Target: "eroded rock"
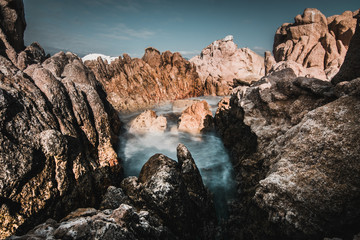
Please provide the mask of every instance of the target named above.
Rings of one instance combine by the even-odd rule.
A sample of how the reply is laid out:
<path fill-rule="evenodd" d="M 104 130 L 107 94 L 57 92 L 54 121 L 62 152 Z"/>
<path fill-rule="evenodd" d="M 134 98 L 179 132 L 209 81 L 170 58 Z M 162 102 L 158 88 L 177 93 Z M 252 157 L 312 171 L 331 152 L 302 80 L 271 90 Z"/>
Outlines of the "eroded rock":
<path fill-rule="evenodd" d="M 234 78 L 249 82 L 260 79 L 264 74 L 264 59 L 248 48 L 244 48 L 238 49 L 236 44 L 233 41 L 233 36 L 228 36 L 223 39 L 214 42 L 202 50 L 201 54 L 192 58 L 190 62 L 194 63 L 201 79 L 205 84 L 205 93 L 209 95 L 227 95 L 231 92 L 233 80 Z"/>
<path fill-rule="evenodd" d="M 230 236 L 251 239 L 263 238 L 272 239 L 310 239 L 332 237 L 350 238 L 359 232 L 359 188 L 360 174 L 357 160 L 360 154 L 360 149 L 356 141 L 359 136 L 360 121 L 357 117 L 360 111 L 359 79 L 339 83 L 335 86 L 329 82 L 313 78 L 297 77 L 293 70 L 287 68 L 269 75 L 248 87 L 244 86 L 237 88 L 228 105 L 223 103 L 214 118 L 218 130 L 231 152 L 241 191 L 239 198 L 234 204 L 229 222 Z M 319 16 L 318 21 L 322 22 L 323 18 Z"/>
<path fill-rule="evenodd" d="M 165 224 L 174 234 L 182 239 L 192 239 L 196 238 L 207 239 L 214 239 L 214 235 L 216 220 L 214 208 L 211 196 L 204 186 L 198 169 L 190 153 L 184 145 L 180 144 L 177 149 L 178 162 L 175 161 L 161 154 L 156 154 L 147 161 L 141 170 L 138 178 L 134 177 L 126 178 L 122 183 L 122 187 L 129 196 L 132 201 L 134 201 L 136 206 L 146 207 L 149 211 L 154 213 L 162 218 Z"/>
<path fill-rule="evenodd" d="M 319 10 L 312 8 L 306 8 L 303 14 L 295 17 L 295 23 L 286 23 L 279 27 L 274 38 L 274 47 L 273 51 L 276 62 L 287 61 L 293 61 L 300 64 L 306 68 L 313 69 L 311 72 L 320 74 L 311 76 L 325 80 L 331 80 L 338 71 L 344 60 L 351 39 L 355 32 L 356 22 L 355 12 L 347 11 L 340 15 L 336 15 L 326 18 Z"/>
<path fill-rule="evenodd" d="M 196 102 L 182 112 L 180 119 L 179 117 L 178 130 L 181 131 L 192 133 L 199 133 L 208 129 L 212 127 L 213 122 L 212 117 L 212 112 L 210 111 L 210 107 L 208 103 L 204 100 L 202 101 Z"/>
<path fill-rule="evenodd" d="M 142 113 L 133 120 L 130 122 L 129 131 L 130 133 L 134 133 L 141 134 L 149 132 L 163 132 L 166 130 L 167 126 L 167 119 L 163 116 L 157 116 L 155 112 L 151 110 L 146 110 L 146 111 Z"/>
<path fill-rule="evenodd" d="M 129 56 L 125 54 L 109 64 L 105 62 L 100 58 L 95 61 L 86 61 L 85 64 L 92 69 L 97 79 L 104 85 L 108 100 L 117 110 L 123 112 L 141 110 L 165 101 L 180 99 L 204 95 L 203 85 L 199 77 L 193 64 L 186 60 L 178 53 L 172 53 L 168 51 L 161 53 L 153 48 L 147 48 L 142 59 L 135 58 L 133 59 Z"/>

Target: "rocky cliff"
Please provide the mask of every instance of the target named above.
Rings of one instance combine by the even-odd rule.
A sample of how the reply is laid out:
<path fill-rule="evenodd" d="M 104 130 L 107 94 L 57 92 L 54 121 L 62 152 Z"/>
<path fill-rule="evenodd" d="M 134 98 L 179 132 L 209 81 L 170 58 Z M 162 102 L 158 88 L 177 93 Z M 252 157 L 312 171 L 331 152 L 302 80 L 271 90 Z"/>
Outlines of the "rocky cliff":
<path fill-rule="evenodd" d="M 140 110 L 167 100 L 174 100 L 204 95 L 203 85 L 196 71 L 195 67 L 178 53 L 172 53 L 168 51 L 161 54 L 159 51 L 153 48 L 147 48 L 142 59 L 136 58 L 132 59 L 126 54 L 113 61 L 109 64 L 100 58 L 95 61 L 86 61 L 85 64 L 94 72 L 97 79 L 103 84 L 108 95 L 108 100 L 117 110 L 122 112 Z"/>
<path fill-rule="evenodd" d="M 230 236 L 235 239 L 318 239 L 326 237 L 340 237 L 348 239 L 360 231 L 359 197 L 360 193 L 360 167 L 359 163 L 360 151 L 358 142 L 360 130 L 360 122 L 358 116 L 360 112 L 359 77 L 357 65 L 342 66 L 343 71 L 333 78 L 337 80 L 334 85 L 328 81 L 311 78 L 298 77 L 292 69 L 285 69 L 271 74 L 248 87 L 238 87 L 227 106 L 224 100 L 216 115 L 215 122 L 225 144 L 231 151 L 241 193 L 238 200 L 234 205 L 232 216 L 229 222 Z M 356 52 L 360 47 L 358 29 L 351 41 L 347 59 L 357 59 Z M 313 14 L 314 19 L 322 24 L 325 19 L 320 15 Z M 351 80 L 343 75 L 346 68 L 350 77 L 358 77 Z"/>
<path fill-rule="evenodd" d="M 205 94 L 210 95 L 226 95 L 230 94 L 233 84 L 234 78 L 249 83 L 252 81 L 257 80 L 264 76 L 264 59 L 248 48 L 242 48 L 238 49 L 237 45 L 233 41 L 233 36 L 228 36 L 223 39 L 214 42 L 202 50 L 201 54 L 190 59 L 190 62 L 195 64 L 200 77 L 205 86 Z"/>
<path fill-rule="evenodd" d="M 316 77 L 325 80 L 330 80 L 338 71 L 343 62 L 356 26 L 356 18 L 359 14 L 358 10 L 354 12 L 346 11 L 340 15 L 336 15 L 329 17 L 325 17 L 319 10 L 312 8 L 307 8 L 303 14 L 295 17 L 295 23 L 285 23 L 277 29 L 274 40 L 273 52 L 277 65 L 273 68 L 278 68 L 285 61 L 289 62 L 293 65 L 301 65 L 293 67 L 298 68 L 305 67 L 300 76 Z"/>
<path fill-rule="evenodd" d="M 121 123 L 115 111 L 107 101 L 104 91 L 91 72 L 76 55 L 69 53 L 59 53 L 50 58 L 46 56 L 42 48 L 36 43 L 25 48 L 23 40 L 25 25 L 23 3 L 19 0 L 0 0 L 1 15 L 0 34 L 1 43 L 0 48 L 0 163 L 0 239 L 16 232 L 26 231 L 27 227 L 43 221 L 48 217 L 61 217 L 78 207 L 96 205 L 101 194 L 105 192 L 107 186 L 116 183 L 121 177 L 121 167 L 113 146 L 117 141 L 117 134 Z"/>

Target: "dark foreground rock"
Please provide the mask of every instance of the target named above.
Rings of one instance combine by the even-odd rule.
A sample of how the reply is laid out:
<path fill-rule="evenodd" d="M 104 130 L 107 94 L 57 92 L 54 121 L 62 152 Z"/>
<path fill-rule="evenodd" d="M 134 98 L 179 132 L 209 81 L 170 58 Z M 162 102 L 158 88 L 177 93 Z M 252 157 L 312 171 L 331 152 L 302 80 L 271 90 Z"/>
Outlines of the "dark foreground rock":
<path fill-rule="evenodd" d="M 182 239 L 192 239 L 196 238 L 203 239 L 213 239 L 215 234 L 216 220 L 215 211 L 211 195 L 204 186 L 198 169 L 190 153 L 184 145 L 180 144 L 177 149 L 178 162 L 175 161 L 161 154 L 153 155 L 143 167 L 140 173 L 139 178 L 131 177 L 124 180 L 121 185 L 130 199 L 134 202 L 135 206 L 148 209 L 163 219 L 164 223 L 174 234 Z"/>
<path fill-rule="evenodd" d="M 180 144 L 177 150 L 178 162 L 160 154 L 156 154 L 145 163 L 138 178 L 130 177 L 123 180 L 122 185 L 123 189 L 110 186 L 100 204 L 102 211 L 91 208 L 79 209 L 73 212 L 59 222 L 50 219 L 35 228 L 23 236 L 15 237 L 10 239 L 214 239 L 216 222 L 214 207 L 210 195 L 204 186 L 199 172 L 190 153 L 184 145 Z"/>
<path fill-rule="evenodd" d="M 360 165 L 358 160 L 360 156 L 360 146 L 358 142 L 360 135 L 360 102 L 359 79 L 341 82 L 335 86 L 329 82 L 311 78 L 298 78 L 290 68 L 274 73 L 248 87 L 239 87 L 231 99 L 229 105 L 224 101 L 215 118 L 216 124 L 224 142 L 231 151 L 241 193 L 234 205 L 229 223 L 230 235 L 233 239 L 320 239 L 326 237 L 338 237 L 349 239 L 360 231 L 360 204 L 359 200 L 360 190 Z M 349 54 L 353 52 L 352 48 L 359 48 L 357 39 L 353 38 L 350 44 Z M 357 73 L 356 65 L 348 65 L 347 70 Z M 359 77 L 356 73 L 353 77 Z"/>
<path fill-rule="evenodd" d="M 22 1 L 1 0 L 1 28 L 0 37 L 2 41 L 0 57 L 0 216 L 0 238 L 4 238 L 16 232 L 20 233 L 50 217 L 59 218 L 80 206 L 95 206 L 108 186 L 122 180 L 121 167 L 113 146 L 117 141 L 117 136 L 120 126 L 120 121 L 115 111 L 107 101 L 102 87 L 96 80 L 93 74 L 75 54 L 61 52 L 48 59 L 41 47 L 35 43 L 28 47 L 24 48 L 22 38 L 25 27 L 23 7 Z"/>

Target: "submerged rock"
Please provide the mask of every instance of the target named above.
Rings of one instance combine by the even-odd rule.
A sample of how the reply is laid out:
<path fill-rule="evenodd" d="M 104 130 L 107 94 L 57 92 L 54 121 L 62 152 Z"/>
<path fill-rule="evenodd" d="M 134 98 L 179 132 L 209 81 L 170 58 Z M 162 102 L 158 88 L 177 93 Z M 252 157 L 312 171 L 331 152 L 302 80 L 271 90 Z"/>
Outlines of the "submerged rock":
<path fill-rule="evenodd" d="M 212 115 L 209 104 L 204 100 L 202 101 L 196 102 L 182 112 L 180 119 L 179 117 L 178 130 L 180 131 L 192 133 L 199 133 L 212 127 L 213 122 Z"/>
<path fill-rule="evenodd" d="M 131 133 L 137 133 L 139 134 L 149 132 L 163 132 L 166 130 L 167 126 L 167 119 L 163 116 L 157 116 L 155 112 L 151 110 L 146 110 L 146 111 L 142 113 L 133 120 L 130 122 L 129 131 Z"/>

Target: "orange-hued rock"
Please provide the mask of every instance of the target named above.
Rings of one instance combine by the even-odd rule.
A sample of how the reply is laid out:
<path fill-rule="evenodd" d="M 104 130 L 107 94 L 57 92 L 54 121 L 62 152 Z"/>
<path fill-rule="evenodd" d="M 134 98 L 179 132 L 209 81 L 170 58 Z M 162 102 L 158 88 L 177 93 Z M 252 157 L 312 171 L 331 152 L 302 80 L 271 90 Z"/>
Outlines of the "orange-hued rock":
<path fill-rule="evenodd" d="M 94 73 L 96 77 L 103 85 L 107 94 L 107 98 L 112 105 L 119 111 L 123 112 L 143 109 L 167 100 L 174 100 L 204 95 L 203 86 L 193 64 L 186 60 L 178 53 L 172 53 L 168 51 L 161 53 L 153 48 L 147 48 L 142 59 L 132 58 L 126 54 L 113 61 L 109 64 L 100 58 L 95 61 L 86 61 L 85 63 Z"/>
<path fill-rule="evenodd" d="M 196 66 L 200 77 L 205 86 L 205 93 L 209 95 L 228 95 L 232 89 L 233 79 L 239 79 L 248 82 L 260 79 L 265 74 L 264 58 L 247 48 L 242 48 L 238 49 L 237 45 L 233 41 L 233 36 L 228 36 L 223 39 L 214 42 L 202 50 L 201 54 L 190 59 Z"/>
<path fill-rule="evenodd" d="M 139 134 L 150 132 L 163 132 L 166 130 L 167 124 L 167 119 L 163 116 L 157 116 L 155 112 L 151 110 L 146 110 L 135 118 L 135 119 L 130 122 L 129 131 L 131 133 L 141 133 Z"/>
<path fill-rule="evenodd" d="M 319 76 L 312 76 L 325 80 L 330 80 L 338 71 L 343 62 L 352 37 L 355 31 L 357 12 L 347 11 L 340 15 L 336 15 L 326 18 L 319 10 L 312 8 L 306 8 L 303 14 L 295 17 L 295 23 L 286 23 L 277 29 L 274 40 L 274 46 L 273 51 L 276 62 L 286 61 L 290 60 L 300 64 L 306 68 L 310 68 L 313 73 L 318 72 Z"/>
<path fill-rule="evenodd" d="M 195 103 L 183 111 L 181 116 L 179 120 L 178 129 L 180 131 L 192 133 L 198 133 L 211 127 L 213 122 L 212 115 L 209 104 L 204 100 Z"/>

